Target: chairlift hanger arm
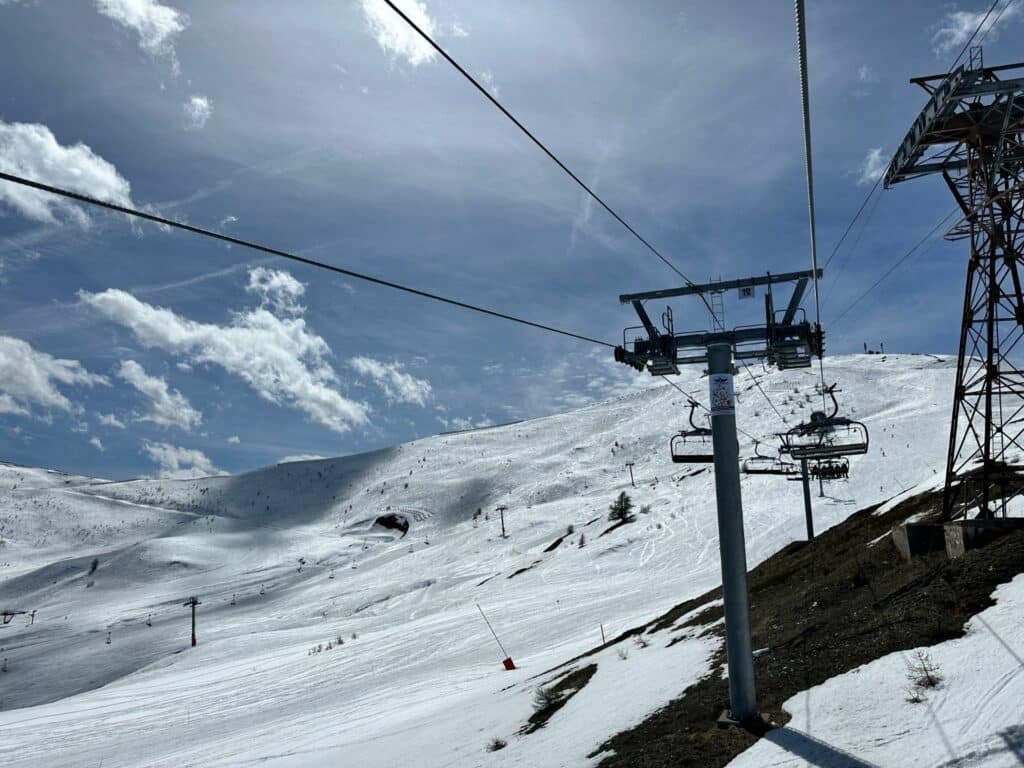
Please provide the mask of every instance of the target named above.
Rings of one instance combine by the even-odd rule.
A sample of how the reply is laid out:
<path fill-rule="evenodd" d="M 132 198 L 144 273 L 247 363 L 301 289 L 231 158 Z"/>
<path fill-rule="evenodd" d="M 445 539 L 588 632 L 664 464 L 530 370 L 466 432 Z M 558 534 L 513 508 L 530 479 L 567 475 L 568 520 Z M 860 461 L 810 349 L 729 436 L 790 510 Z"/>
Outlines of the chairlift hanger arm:
<path fill-rule="evenodd" d="M 808 278 L 800 278 L 795 287 L 784 315 L 781 324 L 786 325 L 792 324 L 808 283 Z"/>
<path fill-rule="evenodd" d="M 803 278 L 813 278 L 815 274 L 813 270 L 766 275 L 739 279 L 694 285 L 685 287 L 631 294 L 620 295 L 620 303 L 629 303 L 639 301 L 702 294 L 717 291 L 723 291 L 737 288 L 797 281 Z M 819 280 L 824 271 L 819 267 L 817 274 Z"/>
<path fill-rule="evenodd" d="M 694 422 L 694 416 L 696 409 L 701 405 L 696 401 L 691 399 L 689 402 L 690 409 L 688 417 L 690 424 L 694 431 L 699 432 L 703 432 L 707 431 L 707 427 L 701 427 Z"/>
<path fill-rule="evenodd" d="M 661 335 L 654 325 L 640 300 L 635 300 L 632 303 L 645 329 L 652 340 L 656 339 Z"/>

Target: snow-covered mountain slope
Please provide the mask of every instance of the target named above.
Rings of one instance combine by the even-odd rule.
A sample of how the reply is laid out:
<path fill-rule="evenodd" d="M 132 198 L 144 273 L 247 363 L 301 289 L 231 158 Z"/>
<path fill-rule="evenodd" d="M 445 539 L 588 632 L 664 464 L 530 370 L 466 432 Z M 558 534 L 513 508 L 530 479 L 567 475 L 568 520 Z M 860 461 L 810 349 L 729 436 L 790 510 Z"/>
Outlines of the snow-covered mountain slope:
<path fill-rule="evenodd" d="M 566 414 L 502 427 L 434 437 L 363 456 L 284 464 L 241 475 L 184 481 L 50 482 L 43 472 L 3 467 L 0 501 L 0 608 L 38 611 L 32 625 L 21 616 L 0 630 L 7 671 L 0 680 L 0 732 L 9 766 L 231 765 L 590 766 L 590 754 L 607 736 L 638 721 L 706 673 L 716 641 L 697 637 L 668 647 L 608 648 L 591 658 L 599 667 L 586 687 L 536 734 L 516 735 L 532 711 L 533 676 L 599 643 L 602 628 L 609 638 L 720 582 L 712 471 L 671 464 L 667 439 L 685 423 L 686 397 L 666 386 Z M 834 525 L 855 510 L 941 479 L 954 361 L 934 356 L 890 355 L 830 358 L 827 377 L 839 383 L 844 410 L 871 428 L 870 454 L 852 459 L 850 481 L 833 483 L 814 504 L 817 529 Z M 748 557 L 751 566 L 804 534 L 801 485 L 775 476 L 743 478 Z M 766 373 L 754 371 L 788 423 L 795 424 L 820 404 L 811 370 Z M 771 442 L 783 424 L 744 371 L 737 378 L 741 455 L 752 454 L 751 436 Z M 650 511 L 606 535 L 608 503 L 623 489 Z M 509 673 L 475 603 L 481 604 L 520 670 Z M 198 648 L 188 649 L 189 615 L 182 601 L 198 594 Z M 373 523 L 386 513 L 399 515 L 410 524 L 407 534 Z M 706 402 L 705 382 L 692 375 L 680 384 Z M 501 538 L 497 505 L 505 505 L 508 539 Z M 493 736 L 509 742 L 500 752 L 484 750 Z M 635 490 L 625 464 L 634 461 Z"/>

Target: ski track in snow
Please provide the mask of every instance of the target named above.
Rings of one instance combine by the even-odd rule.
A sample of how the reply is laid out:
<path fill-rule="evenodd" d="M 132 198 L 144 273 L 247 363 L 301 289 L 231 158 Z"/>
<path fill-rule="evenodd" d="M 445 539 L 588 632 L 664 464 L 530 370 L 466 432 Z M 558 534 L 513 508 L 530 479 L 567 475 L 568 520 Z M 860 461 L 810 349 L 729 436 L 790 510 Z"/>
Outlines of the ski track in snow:
<path fill-rule="evenodd" d="M 284 464 L 233 477 L 108 482 L 7 465 L 0 466 L 0 607 L 37 609 L 32 627 L 20 618 L 0 630 L 8 671 L 0 679 L 0 738 L 8 766 L 366 766 L 590 766 L 589 754 L 610 735 L 639 721 L 705 675 L 717 643 L 688 628 L 688 640 L 666 647 L 678 631 L 648 635 L 646 648 L 627 641 L 574 664 L 598 663 L 596 675 L 543 729 L 524 737 L 516 733 L 530 715 L 533 690 L 556 675 L 532 677 L 600 643 L 600 624 L 610 638 L 720 583 L 713 472 L 684 476 L 668 457 L 668 439 L 686 420 L 685 397 L 667 386 L 569 413 L 485 430 L 438 436 L 360 456 Z M 814 499 L 817 531 L 834 525 L 857 509 L 941 480 L 954 360 L 889 355 L 831 358 L 826 372 L 840 384 L 843 409 L 871 427 L 872 452 L 851 461 L 851 476 Z M 900 687 L 878 682 L 903 662 L 886 658 L 794 698 L 790 727 L 881 765 L 937 765 L 954 758 L 942 750 L 911 752 L 925 762 L 887 762 L 906 740 L 929 735 L 928 708 L 917 707 L 906 724 Z M 930 704 L 966 766 L 1010 766 L 998 734 L 1011 703 L 1024 701 L 1020 670 L 1003 649 L 970 652 L 990 665 L 954 680 Z M 780 478 L 743 477 L 748 563 L 753 565 L 804 534 L 801 485 Z M 812 371 L 754 371 L 792 425 L 821 405 Z M 768 443 L 783 426 L 744 372 L 737 376 L 740 427 Z M 1024 587 L 1016 581 L 982 617 L 1021 655 L 1021 636 L 1004 614 L 1020 616 Z M 604 536 L 608 505 L 622 489 L 652 512 Z M 737 759 L 735 766 L 805 765 L 769 740 Z M 855 707 L 870 723 L 829 707 L 855 688 L 862 697 L 892 693 L 882 704 Z M 502 672 L 500 653 L 475 607 L 479 601 L 520 670 Z M 957 707 L 961 681 L 987 703 L 973 720 Z M 377 515 L 402 513 L 412 522 L 407 536 L 372 524 Z M 198 648 L 188 649 L 189 617 L 181 602 L 198 594 Z M 706 382 L 688 370 L 681 385 L 706 401 Z M 970 634 L 956 643 L 993 643 L 972 621 Z M 507 504 L 508 539 L 501 539 L 496 505 Z M 310 655 L 311 649 L 341 636 L 345 644 Z M 509 741 L 500 752 L 484 751 L 493 736 Z M 809 695 L 814 703 L 812 723 L 800 721 Z M 741 455 L 752 455 L 751 441 L 740 435 Z M 624 462 L 634 460 L 635 490 Z"/>

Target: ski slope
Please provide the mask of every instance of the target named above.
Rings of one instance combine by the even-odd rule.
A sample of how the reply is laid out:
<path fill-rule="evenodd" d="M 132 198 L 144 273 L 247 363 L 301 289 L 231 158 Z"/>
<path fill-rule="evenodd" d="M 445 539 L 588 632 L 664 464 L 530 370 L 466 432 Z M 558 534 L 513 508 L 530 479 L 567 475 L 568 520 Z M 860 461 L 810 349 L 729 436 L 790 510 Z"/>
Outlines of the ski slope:
<path fill-rule="evenodd" d="M 9 766 L 445 766 L 588 766 L 601 759 L 588 757 L 608 736 L 637 722 L 708 673 L 716 642 L 694 629 L 669 648 L 662 640 L 605 649 L 586 661 L 598 663 L 596 675 L 543 729 L 521 736 L 541 673 L 599 644 L 602 627 L 609 638 L 720 582 L 712 471 L 671 464 L 666 443 L 685 422 L 686 398 L 667 385 L 561 415 L 501 427 L 438 436 L 360 456 L 283 464 L 232 477 L 104 482 L 9 466 L 0 468 L 0 608 L 37 611 L 31 626 L 22 615 L 0 630 L 7 671 L 0 679 L 0 740 Z M 822 531 L 858 509 L 941 481 L 954 360 L 935 355 L 833 357 L 827 368 L 847 412 L 871 428 L 872 451 L 851 461 L 850 481 L 833 483 L 815 503 L 815 526 Z M 801 485 L 776 477 L 744 477 L 742 487 L 750 566 L 804 535 Z M 752 369 L 791 425 L 821 405 L 812 371 L 764 372 Z M 767 440 L 784 426 L 744 372 L 737 376 L 740 428 Z M 651 511 L 605 535 L 608 505 L 623 489 Z M 482 605 L 519 670 L 502 671 L 502 656 L 475 604 Z M 189 650 L 189 614 L 182 602 L 197 594 L 199 646 Z M 383 514 L 400 514 L 410 525 L 407 534 L 373 523 Z M 678 383 L 706 402 L 705 381 L 690 373 Z M 505 504 L 508 538 L 502 539 L 495 506 Z M 752 455 L 751 437 L 740 435 L 741 455 Z M 508 741 L 501 751 L 485 751 L 492 737 Z M 626 461 L 635 462 L 636 488 L 631 487 Z M 1019 609 L 1024 595 L 1008 590 Z"/>

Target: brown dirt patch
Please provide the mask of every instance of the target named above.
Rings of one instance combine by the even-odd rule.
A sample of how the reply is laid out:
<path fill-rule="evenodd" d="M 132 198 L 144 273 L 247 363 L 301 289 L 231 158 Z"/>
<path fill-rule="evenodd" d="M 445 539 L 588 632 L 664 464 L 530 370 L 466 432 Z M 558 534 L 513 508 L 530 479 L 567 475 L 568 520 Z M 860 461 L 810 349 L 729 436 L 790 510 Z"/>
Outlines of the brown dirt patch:
<path fill-rule="evenodd" d="M 939 643 L 962 635 L 965 620 L 992 604 L 991 591 L 1024 569 L 1024 531 L 1014 532 L 953 562 L 940 552 L 906 562 L 899 555 L 885 532 L 914 513 L 934 518 L 941 505 L 941 492 L 911 498 L 884 515 L 874 515 L 874 507 L 857 513 L 811 542 L 794 542 L 749 573 L 754 649 L 767 649 L 754 660 L 759 706 L 780 725 L 789 719 L 781 704 L 793 695 L 891 652 Z M 676 768 L 680 766 L 722 767 L 757 740 L 755 736 L 738 728 L 721 729 L 715 724 L 720 713 L 728 708 L 728 684 L 716 673 L 694 685 L 642 723 L 609 739 L 591 757 L 610 750 L 600 768 Z M 721 594 L 718 589 L 681 604 L 647 625 L 629 630 L 604 647 L 641 632 L 671 634 L 684 626 L 679 620 Z M 722 615 L 722 608 L 713 605 L 684 622 L 688 625 L 711 623 Z M 724 650 L 712 664 L 724 663 Z"/>

